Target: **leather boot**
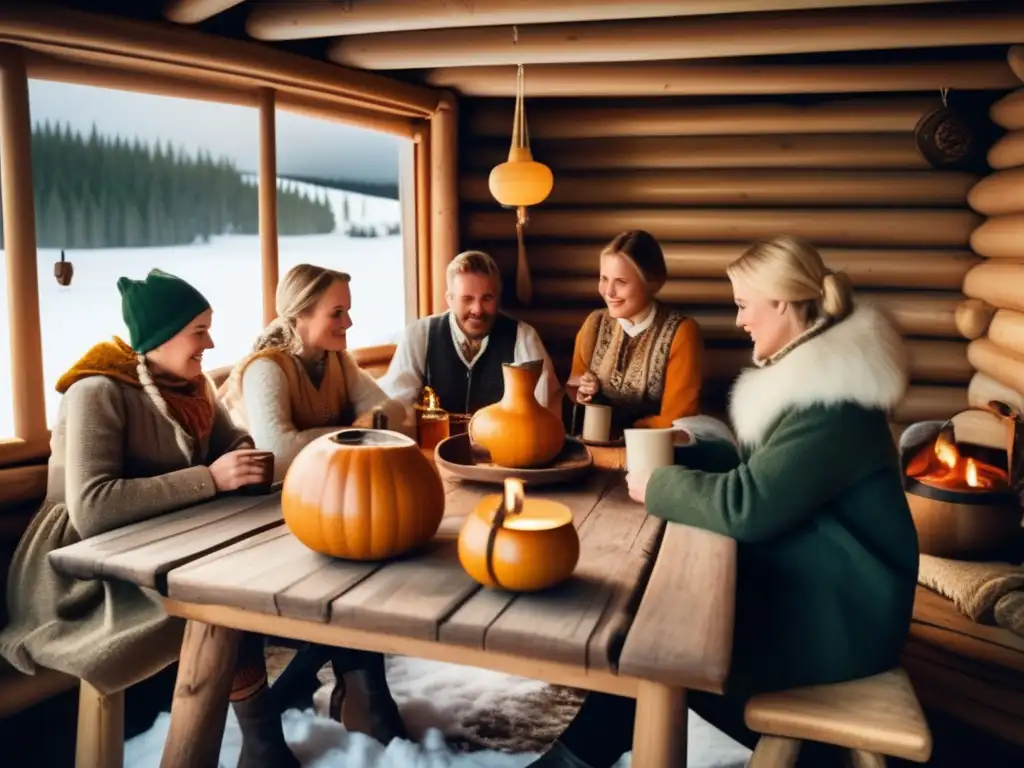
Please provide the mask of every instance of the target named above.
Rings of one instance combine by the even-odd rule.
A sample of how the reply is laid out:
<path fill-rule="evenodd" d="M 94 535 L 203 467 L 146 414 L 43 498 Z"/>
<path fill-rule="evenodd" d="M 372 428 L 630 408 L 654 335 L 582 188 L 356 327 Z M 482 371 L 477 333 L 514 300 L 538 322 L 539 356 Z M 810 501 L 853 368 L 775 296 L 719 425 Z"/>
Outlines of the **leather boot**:
<path fill-rule="evenodd" d="M 242 748 L 237 768 L 300 768 L 300 763 L 285 742 L 280 712 L 276 708 L 270 696 L 269 688 L 265 686 L 248 698 L 232 702 L 232 706 L 237 717 L 242 734 Z"/>
<path fill-rule="evenodd" d="M 336 684 L 331 696 L 329 715 L 343 724 L 348 731 L 365 733 L 386 746 L 393 738 L 410 739 L 388 686 L 385 673 L 384 657 L 381 653 L 360 653 L 357 667 L 348 666 L 353 662 L 352 657 L 343 657 L 332 661 L 336 679 Z"/>
<path fill-rule="evenodd" d="M 331 659 L 331 649 L 320 645 L 306 644 L 301 647 L 279 676 L 270 687 L 270 695 L 278 712 L 282 713 L 288 709 L 295 708 L 302 710 L 314 708 L 314 695 L 321 685 L 316 673 Z"/>

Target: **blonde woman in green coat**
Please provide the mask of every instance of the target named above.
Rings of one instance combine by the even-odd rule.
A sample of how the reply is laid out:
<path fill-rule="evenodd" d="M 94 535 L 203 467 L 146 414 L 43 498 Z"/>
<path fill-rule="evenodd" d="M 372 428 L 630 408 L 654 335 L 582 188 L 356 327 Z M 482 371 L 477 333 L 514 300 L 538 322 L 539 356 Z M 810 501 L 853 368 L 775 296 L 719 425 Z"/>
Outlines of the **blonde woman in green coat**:
<path fill-rule="evenodd" d="M 728 535 L 738 542 L 737 601 L 731 672 L 724 697 L 690 693 L 690 707 L 732 736 L 752 747 L 757 738 L 742 726 L 743 703 L 754 693 L 868 677 L 897 665 L 910 626 L 918 566 L 918 540 L 903 490 L 897 452 L 887 422 L 887 412 L 901 400 L 907 388 L 907 359 L 901 337 L 877 309 L 854 304 L 847 279 L 826 269 L 816 249 L 798 238 L 778 237 L 755 245 L 727 268 L 738 310 L 736 323 L 752 338 L 754 367 L 741 374 L 732 391 L 730 414 L 738 444 L 692 435 L 691 444 L 677 451 L 676 465 L 627 476 L 630 495 L 656 517 Z M 631 747 L 633 700 L 592 693 L 567 731 L 533 766 L 548 768 L 607 768 Z"/>

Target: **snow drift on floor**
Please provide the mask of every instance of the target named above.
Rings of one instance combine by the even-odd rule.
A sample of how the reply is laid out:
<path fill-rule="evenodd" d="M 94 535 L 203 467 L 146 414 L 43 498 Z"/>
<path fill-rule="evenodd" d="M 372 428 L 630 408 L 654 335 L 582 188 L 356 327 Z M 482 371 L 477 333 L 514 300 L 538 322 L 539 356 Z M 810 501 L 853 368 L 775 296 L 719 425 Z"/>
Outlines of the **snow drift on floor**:
<path fill-rule="evenodd" d="M 394 741 L 386 748 L 365 735 L 348 732 L 338 723 L 311 711 L 288 710 L 283 717 L 286 739 L 306 768 L 522 768 L 536 758 L 572 717 L 580 699 L 574 691 L 531 680 L 475 668 L 402 657 L 389 657 L 387 672 L 392 692 L 400 707 L 409 732 L 418 742 Z M 751 753 L 691 712 L 689 723 L 689 765 L 693 768 L 743 768 Z M 170 719 L 164 712 L 149 731 L 127 742 L 125 750 L 125 768 L 157 768 Z M 241 734 L 230 709 L 220 759 L 221 768 L 235 768 L 241 746 Z M 446 743 L 445 735 L 456 742 L 502 746 L 506 751 L 491 749 L 462 753 Z M 329 689 L 322 689 L 317 696 L 317 708 L 322 710 Z M 630 766 L 628 755 L 618 762 L 618 768 Z"/>

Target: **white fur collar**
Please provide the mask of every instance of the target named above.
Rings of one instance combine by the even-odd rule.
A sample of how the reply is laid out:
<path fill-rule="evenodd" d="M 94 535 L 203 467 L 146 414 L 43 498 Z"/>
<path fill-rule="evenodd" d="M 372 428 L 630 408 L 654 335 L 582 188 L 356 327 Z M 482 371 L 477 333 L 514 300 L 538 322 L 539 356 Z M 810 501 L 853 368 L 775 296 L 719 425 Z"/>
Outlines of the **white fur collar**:
<path fill-rule="evenodd" d="M 877 308 L 861 304 L 847 318 L 795 347 L 778 361 L 764 367 L 745 370 L 737 380 L 731 394 L 730 414 L 739 442 L 749 446 L 759 445 L 786 409 L 843 403 L 855 403 L 870 408 L 891 409 L 903 398 L 908 384 L 908 361 L 902 338 L 889 321 Z"/>

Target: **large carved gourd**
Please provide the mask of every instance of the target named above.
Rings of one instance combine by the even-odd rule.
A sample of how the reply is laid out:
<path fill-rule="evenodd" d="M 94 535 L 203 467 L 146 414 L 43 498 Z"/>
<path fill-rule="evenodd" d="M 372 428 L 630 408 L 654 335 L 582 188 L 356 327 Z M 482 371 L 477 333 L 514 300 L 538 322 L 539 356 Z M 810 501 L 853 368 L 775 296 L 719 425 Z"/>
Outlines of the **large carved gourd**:
<path fill-rule="evenodd" d="M 380 560 L 400 555 L 432 539 L 436 533 L 444 513 L 445 499 L 443 484 L 437 472 L 412 439 L 391 430 L 347 429 L 315 439 L 297 455 L 285 475 L 281 500 L 284 521 L 293 535 L 312 550 L 330 556 L 355 560 Z"/>
<path fill-rule="evenodd" d="M 560 418 L 537 401 L 535 391 L 542 369 L 541 360 L 515 364 L 503 364 L 504 393 L 502 400 L 477 411 L 469 421 L 468 432 L 471 440 L 485 448 L 496 465 L 513 468 L 526 468 L 542 466 L 552 461 L 562 450 L 565 439 L 565 430 Z"/>

